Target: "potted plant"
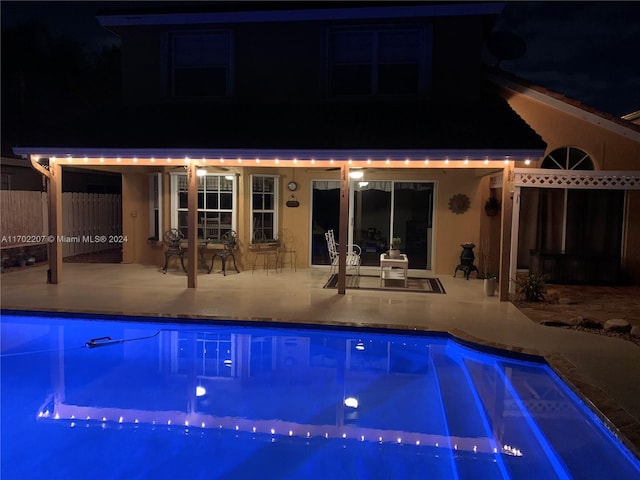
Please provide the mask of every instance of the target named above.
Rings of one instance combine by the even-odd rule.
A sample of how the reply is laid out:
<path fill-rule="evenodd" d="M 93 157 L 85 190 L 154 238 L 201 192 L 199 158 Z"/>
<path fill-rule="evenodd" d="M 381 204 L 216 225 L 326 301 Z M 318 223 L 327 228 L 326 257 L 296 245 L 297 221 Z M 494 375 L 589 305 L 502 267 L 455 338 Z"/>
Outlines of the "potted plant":
<path fill-rule="evenodd" d="M 399 250 L 401 243 L 401 238 L 399 237 L 393 237 L 390 243 L 390 247 L 388 252 L 389 258 L 399 258 L 400 256 L 400 250 Z"/>
<path fill-rule="evenodd" d="M 486 202 L 485 205 L 485 211 L 488 216 L 494 216 L 498 214 L 500 210 L 500 203 L 497 198 L 493 197 L 489 197 Z"/>

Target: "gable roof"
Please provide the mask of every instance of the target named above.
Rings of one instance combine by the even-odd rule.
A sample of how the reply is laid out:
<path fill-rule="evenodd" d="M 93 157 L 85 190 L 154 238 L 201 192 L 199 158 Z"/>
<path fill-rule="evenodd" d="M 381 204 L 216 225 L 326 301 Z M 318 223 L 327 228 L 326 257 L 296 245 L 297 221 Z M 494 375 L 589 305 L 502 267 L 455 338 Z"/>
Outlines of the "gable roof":
<path fill-rule="evenodd" d="M 524 94 L 545 104 L 593 124 L 636 141 L 640 141 L 640 125 L 634 123 L 625 117 L 620 118 L 589 106 L 577 100 L 539 85 L 534 84 L 511 73 L 498 69 L 492 69 L 488 71 L 487 78 L 496 85 Z"/>

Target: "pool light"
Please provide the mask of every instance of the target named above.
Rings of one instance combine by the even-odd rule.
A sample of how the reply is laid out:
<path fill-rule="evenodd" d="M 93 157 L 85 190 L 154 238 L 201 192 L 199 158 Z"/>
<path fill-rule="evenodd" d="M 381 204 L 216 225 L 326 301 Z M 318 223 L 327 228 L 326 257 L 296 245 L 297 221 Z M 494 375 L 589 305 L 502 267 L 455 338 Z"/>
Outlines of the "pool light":
<path fill-rule="evenodd" d="M 357 398 L 353 397 L 347 397 L 344 401 L 344 405 L 351 408 L 358 408 L 359 403 L 358 402 Z"/>

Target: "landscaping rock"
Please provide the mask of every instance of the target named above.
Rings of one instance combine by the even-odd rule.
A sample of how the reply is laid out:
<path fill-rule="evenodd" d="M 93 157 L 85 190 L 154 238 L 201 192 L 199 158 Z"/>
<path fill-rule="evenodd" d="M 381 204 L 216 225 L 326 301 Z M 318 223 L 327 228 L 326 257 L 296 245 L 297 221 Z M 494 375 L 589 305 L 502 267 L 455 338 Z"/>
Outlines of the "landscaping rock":
<path fill-rule="evenodd" d="M 579 315 L 574 315 L 574 316 L 567 318 L 566 322 L 570 325 L 573 326 L 577 326 L 581 325 L 583 321 L 583 317 Z"/>
<path fill-rule="evenodd" d="M 631 326 L 626 320 L 622 319 L 611 319 L 606 321 L 603 328 L 607 331 L 625 333 L 629 333 L 631 330 Z"/>
<path fill-rule="evenodd" d="M 579 326 L 583 327 L 584 328 L 602 330 L 603 326 L 600 322 L 584 318 L 580 324 Z"/>
<path fill-rule="evenodd" d="M 640 338 L 640 326 L 635 326 L 633 327 L 632 328 L 630 333 L 632 337 Z"/>

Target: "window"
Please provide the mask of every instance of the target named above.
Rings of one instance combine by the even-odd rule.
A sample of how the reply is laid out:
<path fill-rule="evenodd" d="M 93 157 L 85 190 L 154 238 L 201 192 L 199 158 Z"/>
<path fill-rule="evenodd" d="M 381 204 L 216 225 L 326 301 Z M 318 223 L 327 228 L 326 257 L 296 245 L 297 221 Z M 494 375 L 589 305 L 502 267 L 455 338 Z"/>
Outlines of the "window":
<path fill-rule="evenodd" d="M 563 147 L 554 150 L 545 157 L 540 168 L 551 169 L 574 170 L 594 170 L 594 165 L 592 160 L 588 154 L 580 149 L 573 147 Z"/>
<path fill-rule="evenodd" d="M 230 92 L 231 60 L 230 32 L 204 32 L 202 33 L 175 33 L 170 38 L 170 90 L 172 95 L 176 97 L 227 97 Z"/>
<path fill-rule="evenodd" d="M 251 229 L 254 241 L 263 241 L 275 238 L 277 233 L 278 177 L 276 176 L 251 175 Z"/>
<path fill-rule="evenodd" d="M 162 173 L 153 173 L 149 175 L 149 239 L 161 240 L 163 232 L 162 227 Z"/>
<path fill-rule="evenodd" d="M 427 31 L 421 28 L 391 29 L 353 29 L 332 30 L 329 35 L 329 93 L 334 96 L 385 95 L 415 95 L 421 93 L 426 89 L 428 81 L 427 69 L 430 68 L 430 52 L 426 45 Z"/>
<path fill-rule="evenodd" d="M 198 239 L 209 239 L 215 242 L 221 242 L 222 236 L 230 230 L 235 229 L 236 219 L 236 177 L 232 175 L 208 175 L 198 177 L 198 208 L 197 212 L 198 234 Z M 172 174 L 172 227 L 180 230 L 186 238 L 188 234 L 188 195 L 187 174 Z"/>

